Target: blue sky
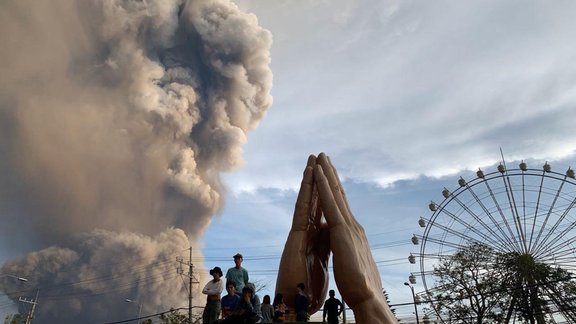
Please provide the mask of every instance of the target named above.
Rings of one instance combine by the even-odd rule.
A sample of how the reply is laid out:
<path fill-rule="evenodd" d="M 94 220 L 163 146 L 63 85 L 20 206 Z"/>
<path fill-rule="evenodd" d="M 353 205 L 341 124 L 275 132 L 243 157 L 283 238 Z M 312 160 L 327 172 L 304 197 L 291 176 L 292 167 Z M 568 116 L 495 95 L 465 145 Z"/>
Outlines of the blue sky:
<path fill-rule="evenodd" d="M 230 20 L 255 33 L 237 34 L 234 24 L 208 46 L 217 50 L 236 50 L 250 68 L 252 47 L 267 53 L 268 36 L 254 22 L 271 32 L 272 106 L 267 110 L 266 86 L 238 82 L 228 88 L 262 94 L 262 105 L 251 118 L 236 117 L 247 125 L 224 124 L 215 142 L 206 143 L 208 150 L 231 146 L 225 157 L 196 161 L 190 152 L 188 132 L 198 124 L 197 115 L 180 110 L 182 97 L 194 105 L 203 94 L 193 67 L 186 75 L 180 70 L 162 74 L 171 64 L 156 61 L 159 56 L 176 62 L 190 53 L 177 53 L 166 47 L 179 1 L 133 2 L 125 17 L 97 15 L 89 5 L 78 10 L 78 20 L 73 2 L 27 8 L 25 3 L 5 8 L 27 15 L 30 25 L 22 26 L 7 18 L 0 39 L 11 45 L 0 51 L 0 69 L 6 72 L 0 80 L 0 152 L 15 157 L 0 161 L 0 173 L 4 176 L 0 192 L 0 211 L 5 228 L 0 228 L 0 265 L 16 257 L 56 243 L 71 247 L 70 234 L 100 228 L 129 231 L 143 235 L 120 235 L 119 242 L 155 242 L 168 254 L 164 239 L 171 233 L 148 239 L 170 225 L 183 224 L 200 236 L 196 247 L 206 261 L 198 261 L 198 270 L 232 266 L 232 255 L 241 252 L 253 279 L 268 285 L 261 294 L 272 294 L 279 258 L 289 229 L 297 190 L 308 155 L 326 152 L 337 167 L 357 220 L 365 227 L 384 285 L 393 304 L 412 300 L 404 281 L 419 268 L 407 262 L 408 253 L 416 251 L 409 238 L 421 231 L 416 221 L 428 212 L 429 200 L 441 200 L 441 189 L 456 187 L 459 176 L 472 177 L 477 168 L 494 169 L 500 158 L 500 147 L 509 163 L 523 159 L 538 169 L 546 160 L 563 170 L 575 163 L 576 135 L 572 128 L 576 117 L 576 22 L 574 1 L 511 1 L 337 0 L 236 0 L 239 9 L 254 14 L 254 18 Z M 203 218 L 188 218 L 180 210 L 166 217 L 159 205 L 141 203 L 161 201 L 165 180 L 192 198 L 188 208 L 201 206 Z M 223 204 L 211 221 L 209 213 L 218 205 L 217 191 L 202 192 L 215 183 L 201 176 L 220 171 L 224 185 Z M 155 28 L 146 43 L 136 31 L 149 23 Z M 142 311 L 151 313 L 166 301 L 155 300 Z M 182 87 L 164 89 L 168 81 L 187 81 Z M 134 252 L 120 244 L 115 256 Z M 147 118 L 150 111 L 166 114 L 156 119 Z M 197 171 L 208 164 L 218 165 L 207 172 Z M 149 51 L 159 50 L 151 58 L 138 56 Z M 403 307 L 398 314 L 409 316 L 412 309 Z M 165 208 L 180 207 L 177 197 Z M 100 116 L 93 107 L 107 107 Z M 0 301 L 0 315 L 9 303 Z M 170 179 L 166 178 L 165 164 L 170 166 Z M 125 29 L 125 20 L 137 27 Z M 25 136 L 11 138 L 20 129 Z M 164 91 L 181 95 L 163 97 Z M 94 22 L 94 29 L 80 28 Z M 266 69 L 257 70 L 267 79 Z M 161 109 L 176 106 L 176 112 Z M 267 62 L 264 54 L 257 63 Z M 177 242 L 187 244 L 178 234 Z M 121 308 L 117 314 L 130 315 Z"/>
<path fill-rule="evenodd" d="M 571 2 L 515 1 L 356 1 L 243 1 L 237 2 L 240 7 L 257 15 L 260 24 L 272 32 L 273 106 L 258 128 L 250 135 L 244 149 L 245 166 L 241 170 L 224 176 L 229 192 L 222 214 L 215 218 L 206 232 L 203 249 L 207 267 L 218 264 L 224 268 L 232 265 L 231 257 L 236 251 L 244 253 L 246 267 L 271 286 L 266 292 L 272 294 L 279 257 L 290 223 L 297 189 L 308 154 L 323 151 L 330 155 L 341 176 L 355 215 L 365 228 L 392 304 L 411 301 L 410 292 L 403 284 L 410 272 L 419 270 L 405 258 L 416 250 L 409 241 L 413 233 L 422 233 L 417 223 L 419 217 L 430 213 L 427 207 L 430 200 L 441 201 L 442 188 L 456 188 L 459 176 L 471 178 L 478 167 L 495 169 L 502 148 L 508 162 L 525 159 L 538 168 L 547 159 L 562 169 L 574 164 L 575 136 L 571 124 L 576 114 L 575 47 L 576 26 L 570 17 L 576 9 Z M 413 310 L 403 307 L 398 312 L 407 316 Z M 264 257 L 263 262 L 250 259 Z"/>

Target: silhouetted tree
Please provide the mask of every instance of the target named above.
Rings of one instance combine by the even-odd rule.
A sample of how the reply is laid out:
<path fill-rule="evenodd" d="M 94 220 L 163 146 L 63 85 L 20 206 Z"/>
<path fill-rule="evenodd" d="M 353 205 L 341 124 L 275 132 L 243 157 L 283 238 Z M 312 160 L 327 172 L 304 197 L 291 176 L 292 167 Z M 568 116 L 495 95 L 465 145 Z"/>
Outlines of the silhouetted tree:
<path fill-rule="evenodd" d="M 7 324 L 16 324 L 23 323 L 25 320 L 25 316 L 24 316 L 20 314 L 12 314 L 14 315 L 9 315 L 5 317 L 4 323 Z"/>
<path fill-rule="evenodd" d="M 499 286 L 500 281 L 494 279 L 501 276 L 498 268 L 494 267 L 494 252 L 492 248 L 481 244 L 473 244 L 465 248 L 459 250 L 453 255 L 441 259 L 439 264 L 434 269 L 434 275 L 437 279 L 434 289 L 435 293 L 433 297 L 434 301 L 433 308 L 445 318 L 453 319 L 460 323 L 480 324 L 492 321 L 500 322 L 502 318 L 502 308 L 506 299 Z"/>
<path fill-rule="evenodd" d="M 188 319 L 186 315 L 182 314 L 177 310 L 171 308 L 170 312 L 161 314 L 159 317 L 162 322 L 160 323 L 169 324 L 178 324 L 189 323 Z"/>
<path fill-rule="evenodd" d="M 552 317 L 551 312 L 550 302 L 556 305 L 560 305 L 562 313 L 570 317 L 574 321 L 576 317 L 574 298 L 576 291 L 576 285 L 571 280 L 571 273 L 559 267 L 555 267 L 541 262 L 537 262 L 531 254 L 513 252 L 499 255 L 497 263 L 501 273 L 500 281 L 502 286 L 509 293 L 510 299 L 505 321 L 509 322 L 512 316 L 516 314 L 525 321 L 532 324 L 536 323 L 543 324 Z"/>
<path fill-rule="evenodd" d="M 513 319 L 518 318 L 529 324 L 543 324 L 552 320 L 552 313 L 559 311 L 572 322 L 576 322 L 576 285 L 571 279 L 571 274 L 562 268 L 539 262 L 530 253 L 499 253 L 487 245 L 475 243 L 457 251 L 454 255 L 441 258 L 433 273 L 437 280 L 432 297 L 434 310 L 449 323 L 509 323 Z"/>
<path fill-rule="evenodd" d="M 396 309 L 391 307 L 390 306 L 389 294 L 387 293 L 385 289 L 383 289 L 383 293 L 385 297 L 386 302 L 388 305 L 392 313 L 393 313 L 397 320 L 399 319 L 396 316 Z"/>

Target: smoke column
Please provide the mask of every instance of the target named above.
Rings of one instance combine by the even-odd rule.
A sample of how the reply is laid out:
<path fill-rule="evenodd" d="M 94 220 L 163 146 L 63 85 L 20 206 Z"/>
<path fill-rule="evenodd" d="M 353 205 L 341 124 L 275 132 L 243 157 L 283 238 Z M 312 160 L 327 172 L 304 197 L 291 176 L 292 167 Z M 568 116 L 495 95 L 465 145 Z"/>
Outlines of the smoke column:
<path fill-rule="evenodd" d="M 40 288 L 40 299 L 35 323 L 95 323 L 123 319 L 135 315 L 134 308 L 124 302 L 124 298 L 139 299 L 143 305 L 143 314 L 186 305 L 186 290 L 175 269 L 175 258 L 198 240 L 223 203 L 223 189 L 219 182 L 219 173 L 242 167 L 242 145 L 247 141 L 246 134 L 257 126 L 271 104 L 270 33 L 260 27 L 254 15 L 243 13 L 231 2 L 224 0 L 56 0 L 50 1 L 11 0 L 0 2 L 0 215 L 0 247 L 25 256 L 3 263 L 0 273 L 16 273 Z M 0 280 L 0 289 L 16 300 L 22 286 L 6 278 Z"/>

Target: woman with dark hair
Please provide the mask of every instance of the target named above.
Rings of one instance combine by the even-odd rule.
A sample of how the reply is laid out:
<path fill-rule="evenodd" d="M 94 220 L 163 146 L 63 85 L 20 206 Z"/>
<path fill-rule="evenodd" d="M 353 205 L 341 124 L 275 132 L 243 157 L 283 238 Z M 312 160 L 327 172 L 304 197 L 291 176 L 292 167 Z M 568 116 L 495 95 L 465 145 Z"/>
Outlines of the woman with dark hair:
<path fill-rule="evenodd" d="M 286 318 L 285 316 L 288 312 L 287 306 L 284 304 L 283 295 L 279 293 L 275 296 L 274 300 L 273 305 L 272 305 L 274 309 L 274 319 L 273 317 L 274 322 L 284 322 Z"/>
<path fill-rule="evenodd" d="M 274 308 L 271 304 L 271 300 L 269 295 L 265 295 L 262 302 L 261 309 L 262 319 L 261 323 L 272 323 L 274 315 Z"/>

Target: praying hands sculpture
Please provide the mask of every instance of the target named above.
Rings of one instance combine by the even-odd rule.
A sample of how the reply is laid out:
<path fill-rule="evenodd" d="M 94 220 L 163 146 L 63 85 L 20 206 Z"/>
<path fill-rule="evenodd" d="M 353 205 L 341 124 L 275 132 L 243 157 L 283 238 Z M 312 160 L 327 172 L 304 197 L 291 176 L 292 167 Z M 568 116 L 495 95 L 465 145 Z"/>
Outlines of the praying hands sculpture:
<path fill-rule="evenodd" d="M 305 283 L 310 301 L 309 314 L 313 314 L 320 309 L 325 299 L 328 286 L 328 258 L 333 252 L 333 269 L 336 283 L 343 299 L 353 310 L 357 323 L 386 324 L 397 322 L 384 297 L 380 276 L 372 255 L 363 227 L 357 222 L 352 213 L 336 170 L 327 156 L 322 152 L 318 157 L 313 155 L 309 157 L 296 203 L 292 225 L 282 255 L 276 287 L 276 293 L 283 293 L 286 304 L 292 308 L 298 283 Z"/>

